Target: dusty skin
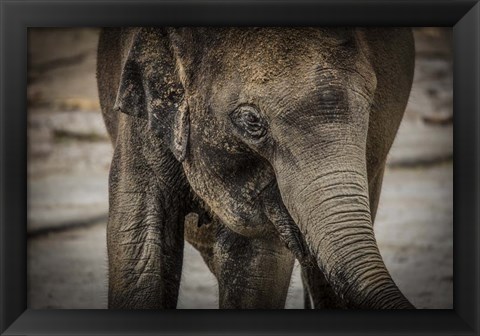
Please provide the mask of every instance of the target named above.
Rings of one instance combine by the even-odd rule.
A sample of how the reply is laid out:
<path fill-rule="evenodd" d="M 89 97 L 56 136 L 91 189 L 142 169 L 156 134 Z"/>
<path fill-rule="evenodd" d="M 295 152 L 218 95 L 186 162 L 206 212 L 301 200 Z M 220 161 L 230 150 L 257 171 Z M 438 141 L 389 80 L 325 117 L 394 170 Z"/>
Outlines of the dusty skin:
<path fill-rule="evenodd" d="M 98 110 L 94 73 L 96 34 L 94 30 L 72 30 L 66 31 L 42 30 L 30 33 L 30 62 L 32 71 L 29 75 L 29 231 L 31 235 L 29 246 L 29 305 L 33 308 L 106 308 L 106 266 L 105 227 L 107 176 L 111 150 Z M 385 176 L 383 192 L 375 226 L 376 235 L 382 255 L 389 270 L 402 291 L 418 308 L 452 308 L 452 176 L 451 75 L 448 44 L 444 39 L 446 35 L 434 29 L 417 31 L 417 73 L 410 103 L 390 158 L 390 164 Z M 178 308 L 217 308 L 217 289 L 214 279 L 195 250 L 187 245 Z M 287 308 L 302 308 L 303 302 L 299 268 L 295 267 L 287 301 Z"/>

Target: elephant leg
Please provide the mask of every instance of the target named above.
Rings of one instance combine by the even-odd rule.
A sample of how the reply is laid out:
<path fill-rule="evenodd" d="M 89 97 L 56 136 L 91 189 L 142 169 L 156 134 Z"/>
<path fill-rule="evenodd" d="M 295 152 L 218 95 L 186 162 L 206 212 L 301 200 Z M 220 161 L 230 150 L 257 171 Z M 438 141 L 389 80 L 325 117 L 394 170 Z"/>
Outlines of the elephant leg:
<path fill-rule="evenodd" d="M 340 309 L 344 307 L 341 301 L 336 295 L 331 287 L 326 280 L 324 275 L 317 265 L 309 265 L 307 266 L 302 266 L 302 279 L 304 290 L 304 303 L 305 309 Z"/>
<path fill-rule="evenodd" d="M 204 224 L 199 226 L 198 219 L 193 218 L 190 216 L 188 216 L 185 222 L 185 240 L 193 246 L 201 255 L 208 268 L 216 277 L 215 268 L 214 247 L 216 240 L 216 234 L 217 228 L 215 222 L 209 223 Z"/>
<path fill-rule="evenodd" d="M 152 184 L 143 191 L 127 188 L 123 185 L 118 186 L 118 190 L 111 190 L 110 201 L 111 205 L 107 230 L 109 265 L 109 308 L 118 309 L 145 309 L 176 308 L 177 299 L 182 267 L 183 249 L 183 217 L 179 210 L 172 204 L 168 207 L 168 201 L 162 198 L 161 187 Z"/>
<path fill-rule="evenodd" d="M 219 283 L 220 309 L 280 309 L 284 308 L 294 262 L 294 258 L 292 254 L 277 237 L 272 235 L 265 238 L 249 238 L 241 236 L 226 228 L 222 228 L 217 235 L 217 241 L 214 248 L 215 272 Z"/>
<path fill-rule="evenodd" d="M 303 274 L 302 276 L 303 293 L 304 303 L 304 309 L 313 309 L 312 306 L 312 302 L 311 295 L 308 289 L 308 285 L 306 281 L 306 280 L 303 279 Z"/>
<path fill-rule="evenodd" d="M 173 182 L 179 180 L 172 170 L 175 163 L 173 156 L 167 152 L 155 154 L 164 155 L 161 160 L 152 163 L 142 151 L 146 143 L 134 148 L 130 137 L 123 143 L 121 137 L 117 142 L 111 167 L 109 186 L 110 205 L 107 232 L 107 244 L 109 269 L 108 306 L 113 309 L 147 309 L 176 308 L 182 267 L 184 241 L 183 236 L 183 224 L 185 216 L 183 188 Z"/>

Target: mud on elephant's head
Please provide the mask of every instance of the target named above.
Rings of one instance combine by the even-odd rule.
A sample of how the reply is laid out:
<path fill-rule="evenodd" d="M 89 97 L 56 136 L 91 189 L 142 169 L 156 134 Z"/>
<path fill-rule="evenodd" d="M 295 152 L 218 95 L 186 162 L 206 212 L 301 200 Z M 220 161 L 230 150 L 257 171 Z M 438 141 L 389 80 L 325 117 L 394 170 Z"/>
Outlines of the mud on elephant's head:
<path fill-rule="evenodd" d="M 138 30 L 127 59 L 116 106 L 124 112 L 148 118 L 151 126 L 183 164 L 185 174 L 193 190 L 222 222 L 236 232 L 248 236 L 258 236 L 277 231 L 300 260 L 305 260 L 312 256 L 324 272 L 337 293 L 353 306 L 371 307 L 411 307 L 391 279 L 382 261 L 373 234 L 368 183 L 367 160 L 387 153 L 367 155 L 367 140 L 371 111 L 377 92 L 377 72 L 372 64 L 372 52 L 364 30 L 344 28 L 327 29 L 313 28 L 176 28 Z"/>

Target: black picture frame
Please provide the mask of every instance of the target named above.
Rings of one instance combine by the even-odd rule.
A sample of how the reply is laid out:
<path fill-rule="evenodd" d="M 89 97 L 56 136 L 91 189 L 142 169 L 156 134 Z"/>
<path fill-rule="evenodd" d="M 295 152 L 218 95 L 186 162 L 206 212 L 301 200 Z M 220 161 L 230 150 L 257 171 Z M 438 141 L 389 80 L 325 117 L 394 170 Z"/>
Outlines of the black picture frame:
<path fill-rule="evenodd" d="M 218 1 L 214 0 L 182 1 L 110 1 L 0 0 L 1 39 L 0 124 L 1 129 L 0 146 L 1 167 L 0 176 L 1 301 L 0 328 L 1 335 L 134 335 L 147 334 L 170 335 L 186 334 L 213 335 L 250 334 L 254 335 L 353 334 L 404 334 L 479 335 L 479 213 L 477 209 L 479 190 L 479 153 L 480 37 L 480 3 L 470 0 L 415 1 L 389 0 L 342 0 Z M 27 309 L 26 252 L 27 192 L 27 135 L 26 131 L 27 27 L 116 26 L 147 26 L 151 25 L 232 26 L 246 25 L 285 26 L 329 25 L 370 26 L 452 26 L 454 36 L 454 310 L 383 311 L 185 311 L 36 310 Z"/>

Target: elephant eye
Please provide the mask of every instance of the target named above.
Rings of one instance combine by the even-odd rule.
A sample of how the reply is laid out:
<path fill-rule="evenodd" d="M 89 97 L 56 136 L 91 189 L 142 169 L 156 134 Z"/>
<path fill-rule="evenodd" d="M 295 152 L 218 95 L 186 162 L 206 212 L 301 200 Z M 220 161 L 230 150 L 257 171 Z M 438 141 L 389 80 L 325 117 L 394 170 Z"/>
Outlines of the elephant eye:
<path fill-rule="evenodd" d="M 267 129 L 266 122 L 260 113 L 255 107 L 248 105 L 243 105 L 234 110 L 230 117 L 233 123 L 242 136 L 252 138 L 258 140 L 264 137 L 267 133 Z"/>

